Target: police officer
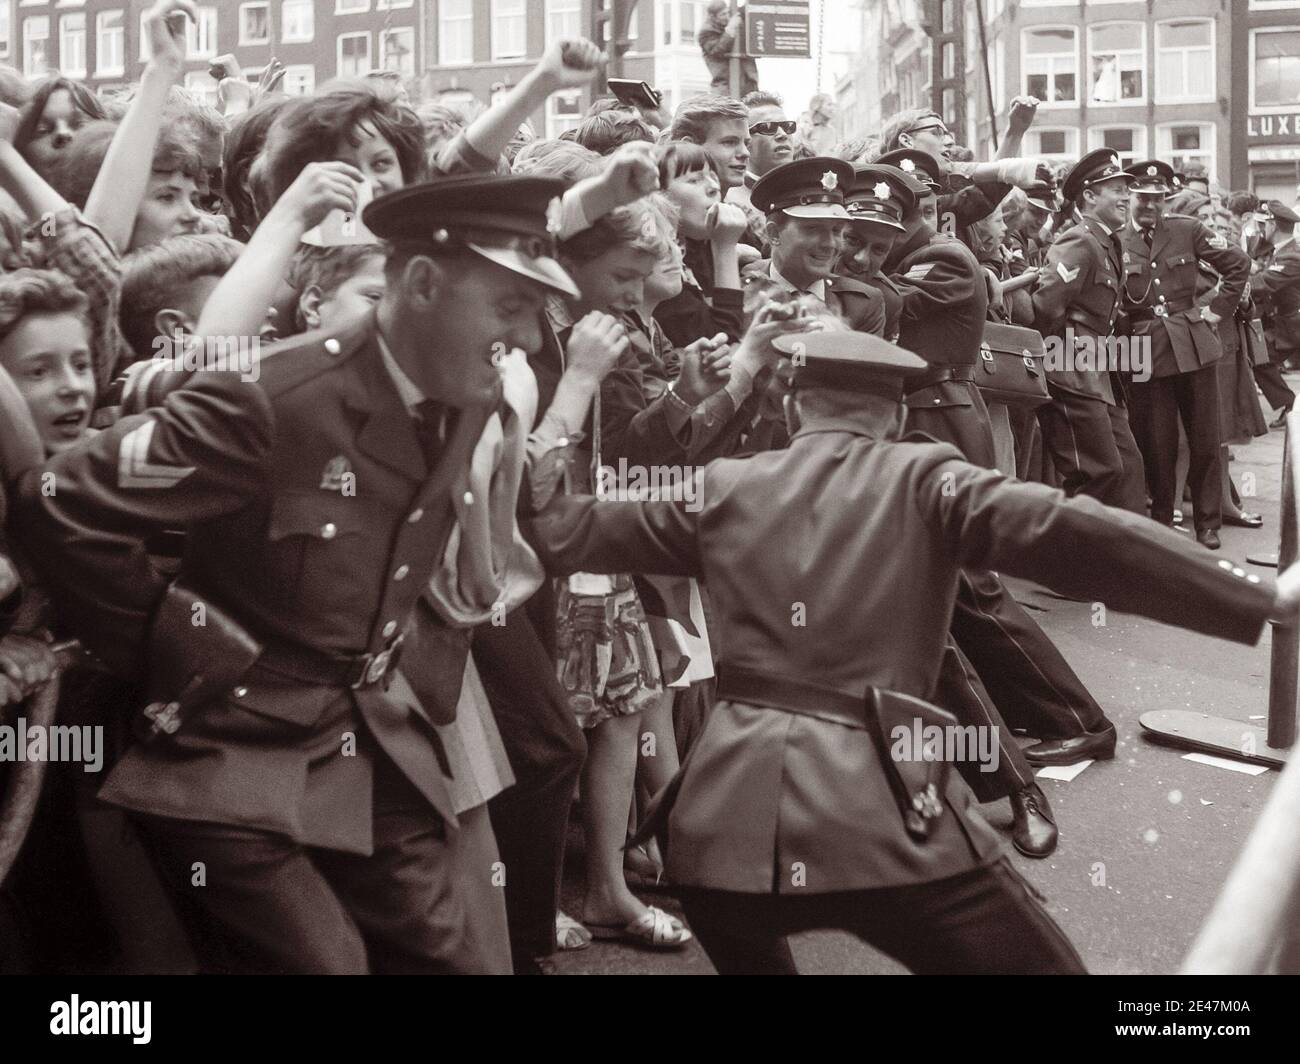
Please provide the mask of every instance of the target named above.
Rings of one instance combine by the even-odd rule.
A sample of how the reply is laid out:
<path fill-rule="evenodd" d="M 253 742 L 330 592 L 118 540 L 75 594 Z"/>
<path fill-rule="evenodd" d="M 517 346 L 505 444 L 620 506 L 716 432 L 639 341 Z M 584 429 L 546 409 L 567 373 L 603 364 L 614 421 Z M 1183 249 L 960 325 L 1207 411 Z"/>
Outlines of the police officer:
<path fill-rule="evenodd" d="M 1294 219 L 1300 217 L 1284 205 L 1274 201 L 1282 208 L 1282 222 L 1278 222 L 1271 203 L 1259 203 L 1254 216 L 1257 224 L 1263 226 L 1263 232 L 1257 232 L 1258 239 L 1247 244 L 1247 253 L 1253 255 L 1251 289 L 1254 316 L 1259 319 L 1269 354 L 1268 362 L 1254 364 L 1253 370 L 1256 381 L 1270 406 L 1279 413 L 1270 427 L 1281 428 L 1295 401 L 1295 394 L 1282 377 L 1283 359 L 1279 357 L 1273 325 L 1271 287 L 1284 279 L 1287 271 L 1285 254 L 1282 269 L 1270 272 L 1279 276 L 1272 283 L 1266 279 L 1273 254 L 1273 240 L 1284 241 L 1290 233 L 1294 244 Z M 1257 295 L 1256 288 L 1264 280 L 1264 292 Z"/>
<path fill-rule="evenodd" d="M 1257 577 L 1222 567 L 1170 530 L 963 462 L 954 447 L 923 439 L 900 442 L 903 378 L 926 373 L 925 361 L 874 336 L 829 331 L 781 337 L 777 347 L 805 352 L 794 368 L 794 435 L 788 449 L 711 462 L 701 473 L 699 513 L 673 503 L 603 503 L 589 497 L 551 495 L 529 533 L 547 567 L 559 572 L 642 570 L 702 575 L 713 590 L 727 638 L 719 668 L 718 702 L 685 767 L 661 797 L 650 822 L 662 831 L 668 879 L 679 888 L 688 920 L 721 973 L 794 972 L 786 935 L 817 928 L 845 928 L 919 972 L 1079 972 L 1083 966 L 1073 948 L 1005 861 L 965 789 L 936 762 L 918 761 L 908 732 L 952 718 L 922 701 L 934 687 L 960 566 L 1005 570 L 1071 594 L 1250 644 L 1271 615 L 1294 612 L 1300 573 L 1289 570 L 1277 595 Z M 560 476 L 562 455 L 535 464 L 535 493 Z M 791 602 L 804 605 L 804 625 L 791 625 Z M 860 570 L 870 579 L 843 579 Z"/>
<path fill-rule="evenodd" d="M 815 157 L 778 165 L 754 184 L 750 203 L 766 216 L 771 258 L 753 263 L 744 271 L 745 286 L 811 296 L 826 305 L 853 329 L 880 334 L 885 326 L 884 300 L 872 286 L 835 274 L 848 217 L 843 198 L 853 179 L 853 165 L 837 158 Z"/>
<path fill-rule="evenodd" d="M 370 203 L 363 219 L 372 232 L 392 241 L 385 294 L 378 305 L 332 335 L 310 334 L 287 342 L 262 361 L 256 383 L 228 373 L 202 373 L 148 412 L 132 416 L 22 478 L 16 527 L 77 632 L 116 672 L 150 679 L 170 658 L 166 645 L 145 656 L 166 586 L 147 561 L 140 541 L 157 527 L 182 527 L 187 541 L 177 584 L 193 599 L 195 632 L 209 603 L 242 624 L 262 650 L 243 678 L 178 721 L 176 712 L 155 713 L 155 737 L 126 751 L 99 794 L 102 800 L 135 812 L 188 903 L 200 910 L 239 967 L 278 972 L 480 972 L 489 966 L 465 944 L 460 891 L 496 889 L 484 868 L 480 882 L 456 877 L 448 857 L 456 827 L 432 721 L 453 712 L 469 642 L 456 639 L 428 650 L 444 656 L 448 706 L 423 705 L 390 697 L 385 681 L 395 665 L 414 603 L 443 554 L 475 444 L 499 400 L 498 345 L 535 351 L 545 295 L 577 291 L 554 257 L 547 212 L 564 187 L 554 179 L 478 176 L 409 187 Z"/>
<path fill-rule="evenodd" d="M 1061 186 L 1065 201 L 1076 206 L 1081 218 L 1050 246 L 1033 299 L 1035 328 L 1060 345 L 1058 357 L 1048 359 L 1047 374 L 1052 401 L 1037 409 L 1046 448 L 1069 495 L 1085 494 L 1136 513 L 1145 513 L 1145 482 L 1141 455 L 1134 440 L 1122 398 L 1101 355 L 1114 331 L 1120 300 L 1122 254 L 1118 236 L 1128 215 L 1127 185 L 1131 179 L 1112 150 L 1101 148 L 1087 154 L 1070 169 Z"/>
<path fill-rule="evenodd" d="M 1300 221 L 1300 215 L 1279 201 L 1268 201 L 1268 217 L 1264 224 L 1264 240 L 1271 248 L 1271 256 L 1263 269 L 1256 273 L 1252 285 L 1252 292 L 1259 306 L 1267 330 L 1271 333 L 1274 350 L 1273 362 L 1287 364 L 1300 359 L 1300 245 L 1296 237 L 1296 228 Z"/>
<path fill-rule="evenodd" d="M 1131 383 L 1133 431 L 1142 453 L 1151 497 L 1151 518 L 1172 525 L 1177 481 L 1180 417 L 1191 452 L 1188 481 L 1192 499 L 1196 538 L 1203 546 L 1219 550 L 1222 500 L 1218 370 L 1216 364 L 1223 353 L 1216 326 L 1226 318 L 1229 328 L 1251 270 L 1248 256 L 1196 218 L 1162 212 L 1162 200 L 1173 192 L 1173 168 L 1157 159 L 1131 165 L 1129 222 L 1123 226 L 1123 303 L 1134 339 L 1150 343 L 1149 380 L 1135 375 Z M 1223 278 L 1212 301 L 1197 298 L 1198 264 L 1204 262 Z"/>

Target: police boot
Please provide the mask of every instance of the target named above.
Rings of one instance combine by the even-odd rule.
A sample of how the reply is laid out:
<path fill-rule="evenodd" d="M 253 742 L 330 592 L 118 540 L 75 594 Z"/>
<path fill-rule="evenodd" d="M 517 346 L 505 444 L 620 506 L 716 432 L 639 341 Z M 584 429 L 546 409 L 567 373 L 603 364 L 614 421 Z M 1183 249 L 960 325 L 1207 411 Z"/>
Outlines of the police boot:
<path fill-rule="evenodd" d="M 1030 784 L 1010 796 L 1014 819 L 1012 829 L 1012 843 L 1020 853 L 1032 858 L 1046 858 L 1056 849 L 1058 833 L 1050 806 L 1044 793 L 1038 785 Z"/>

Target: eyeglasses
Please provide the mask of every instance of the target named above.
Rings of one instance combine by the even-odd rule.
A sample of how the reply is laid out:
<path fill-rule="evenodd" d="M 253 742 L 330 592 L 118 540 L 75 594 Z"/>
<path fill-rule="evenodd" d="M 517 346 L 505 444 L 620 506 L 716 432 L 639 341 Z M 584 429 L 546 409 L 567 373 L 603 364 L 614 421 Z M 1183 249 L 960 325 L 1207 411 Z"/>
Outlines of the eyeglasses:
<path fill-rule="evenodd" d="M 756 123 L 748 128 L 751 135 L 774 136 L 778 131 L 782 131 L 789 135 L 794 135 L 796 128 L 796 122 L 792 120 L 783 121 L 767 121 Z"/>
<path fill-rule="evenodd" d="M 928 131 L 934 131 L 942 137 L 951 135 L 947 127 L 941 123 L 930 123 L 910 128 L 907 132 L 911 134 Z"/>

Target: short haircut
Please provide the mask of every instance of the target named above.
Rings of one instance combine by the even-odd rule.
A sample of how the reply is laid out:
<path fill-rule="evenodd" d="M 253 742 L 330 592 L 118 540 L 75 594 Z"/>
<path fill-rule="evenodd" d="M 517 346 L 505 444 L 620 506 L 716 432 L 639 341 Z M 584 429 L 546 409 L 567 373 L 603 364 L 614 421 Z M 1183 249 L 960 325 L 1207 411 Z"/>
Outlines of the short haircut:
<path fill-rule="evenodd" d="M 261 214 L 252 192 L 250 173 L 255 162 L 260 161 L 268 130 L 281 109 L 290 101 L 286 96 L 274 96 L 263 100 L 233 121 L 225 137 L 222 156 L 223 196 L 236 233 L 251 234 Z"/>
<path fill-rule="evenodd" d="M 608 155 L 623 144 L 638 141 L 654 142 L 656 133 L 638 114 L 622 110 L 609 109 L 583 119 L 575 132 L 575 142 L 603 156 Z"/>
<path fill-rule="evenodd" d="M 631 113 L 636 113 L 635 108 L 628 104 L 624 103 L 610 93 L 593 99 L 586 112 L 585 117 L 589 117 L 612 110 L 619 110 Z"/>
<path fill-rule="evenodd" d="M 87 296 L 64 274 L 58 270 L 22 268 L 0 277 L 0 342 L 28 315 L 36 313 L 72 313 L 85 319 L 88 306 Z"/>
<path fill-rule="evenodd" d="M 123 260 L 120 313 L 120 323 L 124 337 L 140 359 L 153 354 L 153 344 L 157 334 L 155 320 L 160 311 L 173 305 L 177 290 L 202 277 L 221 277 L 232 267 L 245 246 L 220 233 L 178 235 L 132 253 Z"/>
<path fill-rule="evenodd" d="M 1248 191 L 1234 191 L 1228 197 L 1226 203 L 1228 210 L 1235 216 L 1240 217 L 1257 210 L 1260 203 L 1259 197 L 1255 193 Z"/>
<path fill-rule="evenodd" d="M 784 108 L 783 99 L 775 93 L 759 89 L 746 94 L 741 101 L 747 109 L 753 109 L 758 107 L 771 106 Z"/>
<path fill-rule="evenodd" d="M 111 122 L 94 122 L 82 128 L 58 157 L 48 181 L 66 200 L 80 208 L 84 208 L 118 128 Z M 191 131 L 181 126 L 163 126 L 155 147 L 152 169 L 154 173 L 181 173 L 200 184 L 205 176 L 202 157 Z"/>
<path fill-rule="evenodd" d="M 350 141 L 359 125 L 368 124 L 394 149 L 405 185 L 419 181 L 425 172 L 424 132 L 419 118 L 411 108 L 392 99 L 375 83 L 362 80 L 336 81 L 318 93 L 288 100 L 273 119 L 266 137 L 266 164 L 263 184 L 270 204 L 276 202 L 309 163 L 335 160 L 343 143 Z"/>
<path fill-rule="evenodd" d="M 866 163 L 872 161 L 880 155 L 878 138 L 866 136 L 842 141 L 836 145 L 831 153 L 835 157 L 853 163 Z"/>
<path fill-rule="evenodd" d="M 300 295 L 313 285 L 326 297 L 330 296 L 371 258 L 385 258 L 387 249 L 381 244 L 365 244 L 321 247 L 305 244 L 300 246 L 290 263 L 286 278 L 289 285 Z"/>
<path fill-rule="evenodd" d="M 1163 206 L 1164 213 L 1186 215 L 1193 215 L 1200 209 L 1211 202 L 1211 198 L 1206 194 L 1192 188 L 1184 188 L 1166 199 Z"/>
<path fill-rule="evenodd" d="M 559 249 L 561 259 L 580 264 L 590 261 L 619 247 L 627 247 L 659 257 L 664 253 L 663 236 L 653 208 L 643 198 L 602 216 L 594 225 L 561 242 Z"/>
<path fill-rule="evenodd" d="M 670 130 L 671 140 L 689 139 L 700 145 L 708 140 L 714 123 L 719 121 L 736 120 L 747 121 L 748 112 L 744 104 L 731 97 L 715 94 L 704 94 L 681 103 L 676 112 Z"/>
<path fill-rule="evenodd" d="M 516 157 L 513 169 L 516 174 L 557 177 L 572 182 L 600 173 L 603 167 L 603 158 L 591 150 L 571 141 L 554 139 L 534 141 L 523 147 Z"/>
<path fill-rule="evenodd" d="M 715 163 L 706 150 L 698 144 L 687 141 L 668 141 L 657 146 L 656 153 L 658 162 L 659 184 L 661 189 L 666 189 L 673 180 L 685 174 L 709 170 L 722 182 Z"/>
<path fill-rule="evenodd" d="M 901 148 L 900 136 L 926 118 L 942 118 L 938 113 L 929 109 L 916 108 L 900 111 L 882 125 L 879 135 L 879 150 L 882 154 Z"/>

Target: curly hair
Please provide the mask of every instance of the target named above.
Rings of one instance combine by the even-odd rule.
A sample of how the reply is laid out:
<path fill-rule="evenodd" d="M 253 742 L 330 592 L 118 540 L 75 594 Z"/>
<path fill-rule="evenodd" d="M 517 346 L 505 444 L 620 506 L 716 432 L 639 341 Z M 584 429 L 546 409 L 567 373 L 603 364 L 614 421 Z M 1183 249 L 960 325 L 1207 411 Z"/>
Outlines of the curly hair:
<path fill-rule="evenodd" d="M 352 80 L 336 82 L 316 94 L 287 100 L 272 122 L 266 137 L 266 166 L 261 183 L 271 204 L 281 196 L 309 163 L 336 160 L 344 143 L 356 144 L 356 131 L 362 124 L 368 124 L 394 149 L 405 185 L 421 180 L 426 170 L 424 132 L 420 119 L 412 108 L 390 98 L 372 83 Z"/>
<path fill-rule="evenodd" d="M 88 308 L 88 297 L 64 274 L 58 270 L 22 268 L 0 277 L 0 341 L 4 340 L 26 316 L 36 313 L 73 313 L 85 320 Z"/>

